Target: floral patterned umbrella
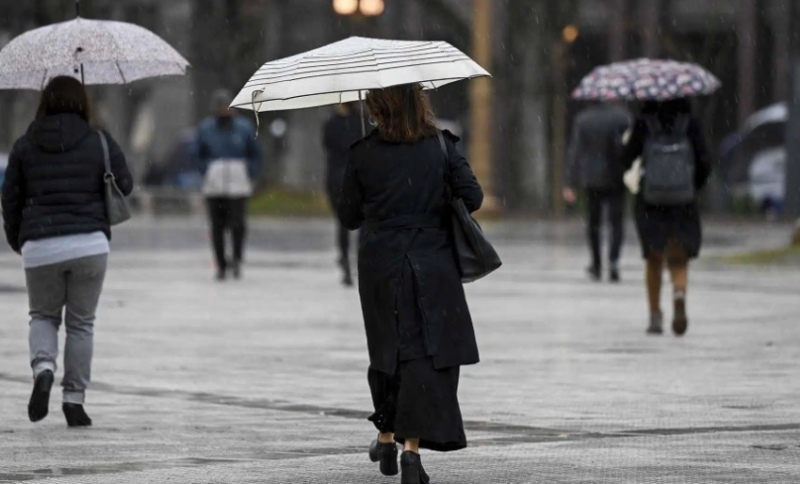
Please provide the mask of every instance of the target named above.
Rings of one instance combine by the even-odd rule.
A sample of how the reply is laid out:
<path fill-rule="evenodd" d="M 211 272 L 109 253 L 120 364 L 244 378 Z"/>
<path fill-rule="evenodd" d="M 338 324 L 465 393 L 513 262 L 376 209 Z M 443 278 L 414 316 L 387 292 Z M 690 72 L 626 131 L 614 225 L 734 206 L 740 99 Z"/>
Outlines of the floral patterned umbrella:
<path fill-rule="evenodd" d="M 597 67 L 581 81 L 580 85 L 573 91 L 572 98 L 581 100 L 618 101 L 647 100 L 664 101 L 677 98 L 698 96 L 711 94 L 721 87 L 721 82 L 707 70 L 695 64 L 664 60 L 640 59 Z"/>
<path fill-rule="evenodd" d="M 166 42 L 145 28 L 125 22 L 91 20 L 78 17 L 70 21 L 49 25 L 26 32 L 10 41 L 0 52 L 0 89 L 23 89 L 42 90 L 50 78 L 62 75 L 68 75 L 80 79 L 86 84 L 124 84 L 150 77 L 185 74 L 188 62 Z"/>

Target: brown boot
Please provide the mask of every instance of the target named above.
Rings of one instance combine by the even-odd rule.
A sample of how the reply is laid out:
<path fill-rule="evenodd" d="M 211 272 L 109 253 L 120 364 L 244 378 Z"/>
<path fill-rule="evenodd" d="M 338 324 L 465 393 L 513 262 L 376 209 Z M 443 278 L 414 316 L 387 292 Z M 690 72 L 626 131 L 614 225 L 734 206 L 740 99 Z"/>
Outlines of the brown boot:
<path fill-rule="evenodd" d="M 681 337 L 687 331 L 688 325 L 688 319 L 686 309 L 686 300 L 685 293 L 681 292 L 676 292 L 673 300 L 674 308 L 674 314 L 672 326 L 674 334 Z"/>

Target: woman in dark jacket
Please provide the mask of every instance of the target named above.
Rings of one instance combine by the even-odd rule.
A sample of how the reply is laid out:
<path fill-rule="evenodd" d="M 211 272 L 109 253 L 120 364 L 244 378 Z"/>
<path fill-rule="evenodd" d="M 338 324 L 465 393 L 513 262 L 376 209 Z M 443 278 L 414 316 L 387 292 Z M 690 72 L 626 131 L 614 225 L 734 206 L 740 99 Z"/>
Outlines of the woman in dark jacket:
<path fill-rule="evenodd" d="M 428 482 L 419 457 L 419 448 L 448 451 L 465 448 L 466 440 L 457 395 L 460 366 L 477 363 L 479 359 L 473 326 L 445 222 L 447 215 L 446 182 L 455 197 L 462 198 L 470 211 L 480 208 L 483 197 L 482 190 L 467 162 L 454 145 L 458 139 L 447 131 L 443 132 L 447 153 L 443 152 L 428 98 L 418 85 L 406 85 L 369 92 L 366 103 L 379 128 L 352 146 L 337 210 L 342 223 L 351 230 L 360 228 L 364 231 L 359 256 L 359 289 L 370 358 L 368 376 L 375 412 L 370 418 L 380 433 L 370 452 L 373 461 L 380 460 L 382 474 L 397 474 L 397 442 L 405 445 L 401 459 L 402 483 Z"/>
<path fill-rule="evenodd" d="M 2 190 L 2 203 L 5 233 L 10 247 L 22 255 L 26 276 L 30 310 L 29 342 L 34 385 L 28 408 L 29 419 L 35 423 L 47 415 L 58 352 L 58 329 L 64 319 L 67 334 L 64 354 L 63 411 L 69 426 L 90 426 L 91 422 L 83 407 L 85 392 L 90 381 L 95 313 L 104 279 L 109 248 L 110 231 L 104 199 L 104 152 L 99 134 L 89 126 L 89 104 L 83 85 L 72 77 L 56 77 L 50 81 L 42 93 L 37 116 L 25 135 L 16 141 L 10 155 Z M 126 195 L 132 191 L 133 181 L 120 148 L 108 134 L 104 133 L 108 143 L 111 168 L 120 189 Z"/>
<path fill-rule="evenodd" d="M 634 214 L 636 225 L 646 263 L 646 279 L 650 316 L 649 334 L 662 334 L 663 315 L 660 304 L 660 298 L 663 270 L 665 260 L 670 272 L 673 286 L 673 330 L 676 335 L 684 334 L 688 325 L 686 310 L 686 296 L 689 260 L 699 256 L 702 240 L 700 216 L 696 199 L 680 205 L 658 205 L 646 203 L 643 188 L 636 197 Z M 622 162 L 625 169 L 629 169 L 638 157 L 643 156 L 643 174 L 642 187 L 646 182 L 648 161 L 645 152 L 649 140 L 656 134 L 667 133 L 683 132 L 688 139 L 694 159 L 694 187 L 697 192 L 704 187 L 710 174 L 710 166 L 707 157 L 701 129 L 698 123 L 691 115 L 691 106 L 687 99 L 680 99 L 666 102 L 649 102 L 645 104 L 636 122 L 625 150 Z M 653 133 L 654 129 L 658 129 L 661 133 Z"/>

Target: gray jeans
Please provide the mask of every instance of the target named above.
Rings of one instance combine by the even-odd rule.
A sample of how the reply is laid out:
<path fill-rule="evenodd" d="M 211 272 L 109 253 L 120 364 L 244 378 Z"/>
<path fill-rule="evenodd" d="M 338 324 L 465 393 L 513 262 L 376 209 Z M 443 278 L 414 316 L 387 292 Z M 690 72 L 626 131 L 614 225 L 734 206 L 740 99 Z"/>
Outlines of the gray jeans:
<path fill-rule="evenodd" d="M 55 372 L 58 353 L 58 330 L 63 318 L 66 328 L 66 341 L 64 355 L 63 402 L 83 404 L 85 391 L 90 381 L 93 349 L 93 325 L 106 271 L 108 257 L 106 254 L 70 260 L 56 264 L 26 269 L 26 275 L 31 319 L 29 337 L 31 364 L 35 376 L 46 370 Z"/>

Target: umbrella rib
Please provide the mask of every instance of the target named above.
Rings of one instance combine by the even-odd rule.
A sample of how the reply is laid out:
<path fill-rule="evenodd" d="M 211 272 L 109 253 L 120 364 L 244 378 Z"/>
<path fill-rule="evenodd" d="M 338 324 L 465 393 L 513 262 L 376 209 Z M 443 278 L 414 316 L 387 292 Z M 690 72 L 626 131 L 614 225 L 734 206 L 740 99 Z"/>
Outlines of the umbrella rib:
<path fill-rule="evenodd" d="M 115 61 L 115 64 L 123 82 L 123 84 L 127 84 L 128 83 L 122 70 L 119 64 L 119 61 Z"/>
<path fill-rule="evenodd" d="M 392 68 L 411 67 L 419 65 L 428 65 L 437 62 L 448 63 L 468 61 L 464 58 L 455 58 L 451 56 L 445 56 L 429 55 L 427 56 L 421 56 L 416 59 L 386 59 L 368 64 L 365 64 L 371 61 L 367 59 L 356 60 L 344 63 L 338 63 L 320 64 L 312 66 L 307 66 L 301 69 L 287 70 L 269 70 L 261 69 L 253 75 L 250 81 L 258 80 L 272 77 L 289 76 L 293 76 L 317 72 L 330 72 L 332 67 L 340 71 L 348 69 L 356 69 L 362 67 L 373 67 L 377 68 L 391 66 Z"/>
<path fill-rule="evenodd" d="M 356 63 L 371 59 L 377 61 L 374 50 L 349 56 L 323 57 L 308 58 L 292 64 L 281 64 L 273 62 L 262 65 L 257 72 L 276 71 L 289 71 L 306 69 L 329 65 L 342 65 Z M 403 60 L 414 60 L 421 56 L 443 58 L 458 58 L 466 60 L 468 57 L 458 52 L 443 51 L 439 49 L 422 51 L 415 53 L 414 57 L 410 57 L 408 53 L 384 53 L 380 54 L 380 62 L 395 62 Z"/>
<path fill-rule="evenodd" d="M 40 90 L 43 90 L 45 86 L 45 84 L 47 80 L 49 69 L 45 68 L 40 86 Z"/>
<path fill-rule="evenodd" d="M 407 54 L 420 50 L 428 49 L 432 46 L 437 47 L 441 45 L 445 45 L 451 49 L 457 50 L 445 42 L 440 44 L 436 42 L 428 41 L 423 41 L 418 45 L 410 45 L 402 47 L 378 49 L 371 47 L 366 47 L 357 49 L 347 52 L 336 51 L 329 54 L 325 52 L 321 54 L 318 52 L 334 44 L 320 47 L 311 51 L 295 55 L 274 60 L 269 63 L 278 65 L 281 64 L 288 66 L 300 64 L 310 59 L 329 57 L 334 59 L 347 58 L 356 55 L 366 54 L 375 50 L 382 50 L 391 53 L 399 49 L 405 49 Z"/>
<path fill-rule="evenodd" d="M 248 82 L 244 87 L 251 87 L 255 86 L 276 84 L 284 82 L 289 82 L 293 81 L 326 77 L 336 74 L 329 71 L 317 74 L 292 77 L 288 74 L 279 77 L 283 77 L 286 79 L 268 81 L 265 79 L 254 79 Z M 444 64 L 445 61 L 437 61 L 435 62 L 421 63 L 381 69 L 381 68 L 355 70 L 340 74 L 354 75 L 352 74 L 376 73 L 417 66 L 437 64 Z M 452 63 L 458 62 L 461 60 L 455 59 L 445 62 Z"/>

